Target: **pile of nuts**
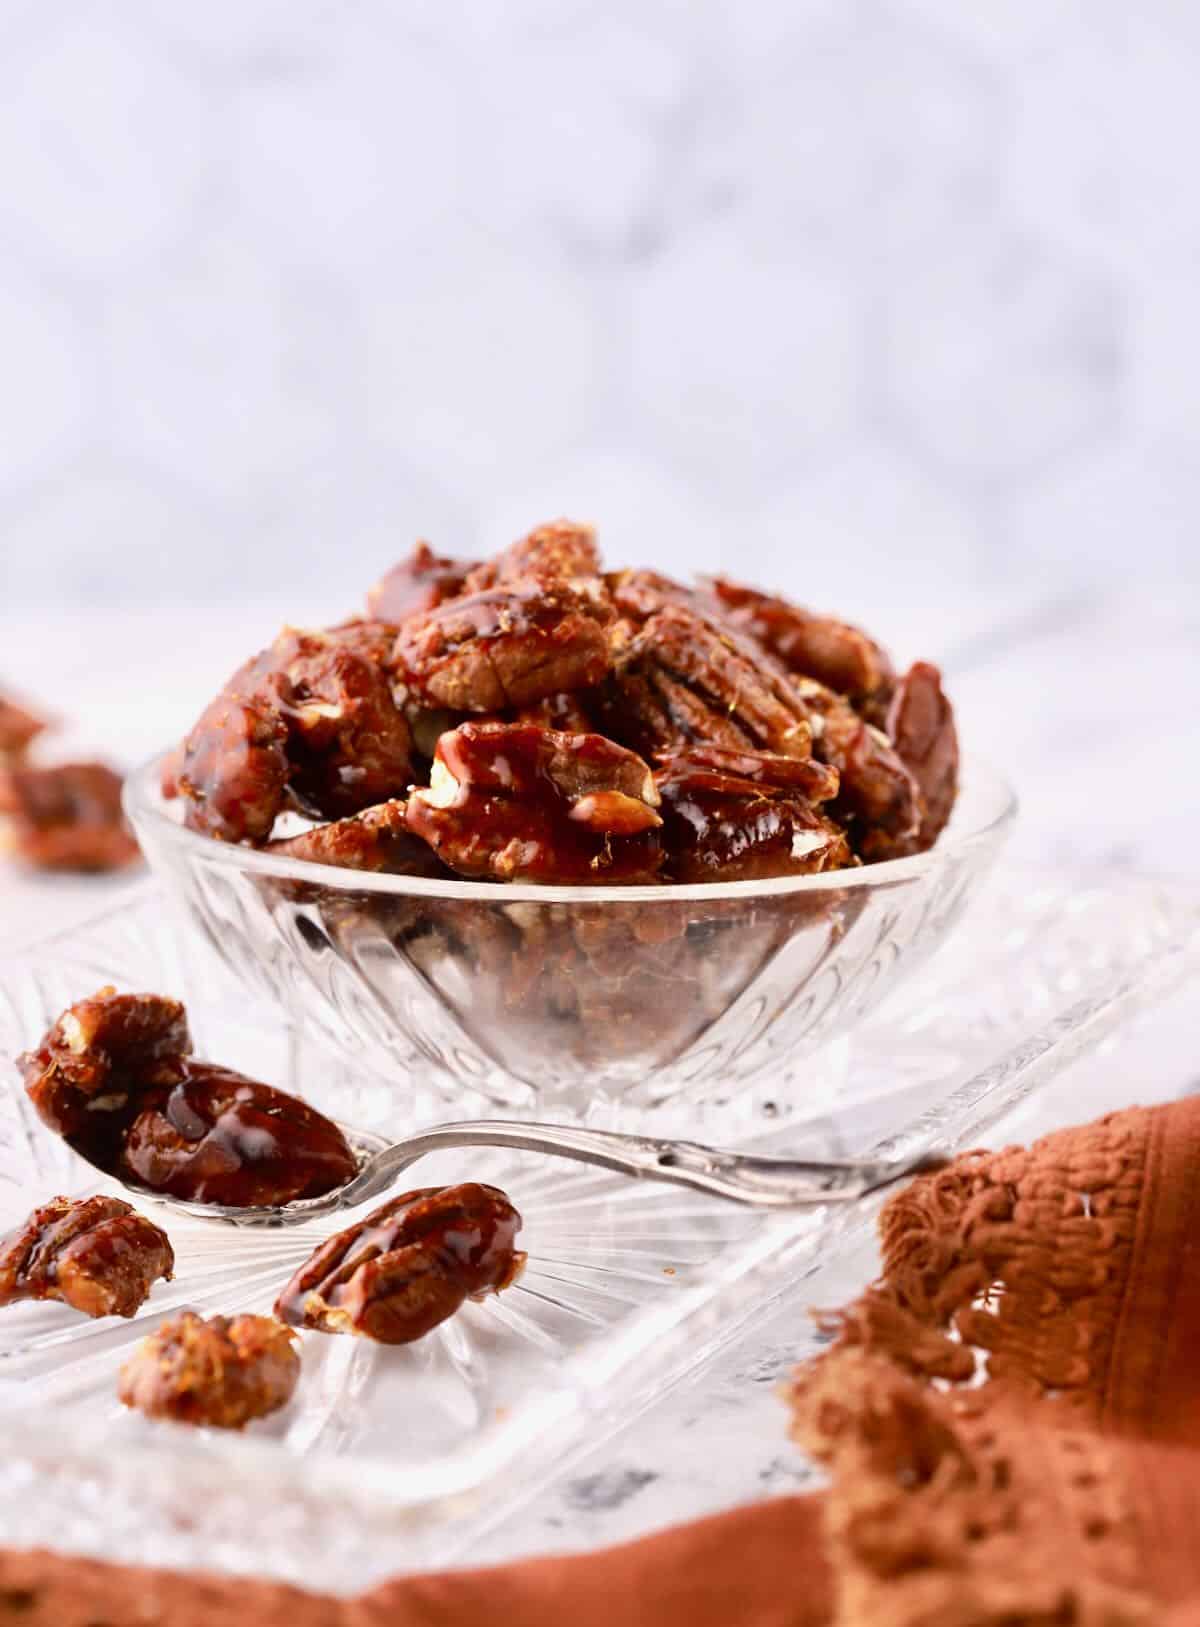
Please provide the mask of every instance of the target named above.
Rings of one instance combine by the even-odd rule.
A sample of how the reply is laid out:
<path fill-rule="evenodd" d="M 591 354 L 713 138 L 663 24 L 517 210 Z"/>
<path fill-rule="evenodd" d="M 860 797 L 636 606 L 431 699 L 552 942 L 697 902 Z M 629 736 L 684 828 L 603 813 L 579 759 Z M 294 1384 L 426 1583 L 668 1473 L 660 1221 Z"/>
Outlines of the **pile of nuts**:
<path fill-rule="evenodd" d="M 162 790 L 182 800 L 185 824 L 219 841 L 253 845 L 348 869 L 544 884 L 716 882 L 818 873 L 917 853 L 933 845 L 948 820 L 957 792 L 958 750 L 953 714 L 935 667 L 920 661 L 899 677 L 879 645 L 852 626 L 720 578 L 689 588 L 647 570 L 604 571 L 592 528 L 564 520 L 542 526 L 486 563 L 440 558 L 423 543 L 370 592 L 365 615 L 319 631 L 289 629 L 235 673 L 167 763 Z M 319 822 L 300 836 L 272 841 L 278 816 L 290 810 Z"/>
<path fill-rule="evenodd" d="M 286 1092 L 193 1057 L 185 1009 L 179 1001 L 152 994 L 120 994 L 109 987 L 63 1012 L 35 1050 L 20 1058 L 27 1093 L 42 1120 L 98 1168 L 146 1191 L 240 1208 L 273 1207 L 329 1192 L 353 1179 L 359 1164 L 338 1126 Z M 167 1320 L 137 1347 L 120 1372 L 119 1399 L 149 1416 L 234 1429 L 284 1407 L 295 1390 L 302 1365 L 293 1328 L 358 1335 L 389 1346 L 413 1342 L 456 1313 L 467 1299 L 481 1299 L 514 1283 L 526 1259 L 514 1245 L 522 1218 L 502 1190 L 468 1182 L 402 1193 L 318 1246 L 277 1297 L 274 1316 L 201 1317 L 189 1309 Z M 24 1300 L 57 1300 L 90 1317 L 135 1316 L 159 1278 L 172 1279 L 176 1257 L 166 1233 L 121 1199 L 99 1196 L 73 1200 L 59 1196 L 40 1206 L 0 1242 L 0 1307 Z"/>

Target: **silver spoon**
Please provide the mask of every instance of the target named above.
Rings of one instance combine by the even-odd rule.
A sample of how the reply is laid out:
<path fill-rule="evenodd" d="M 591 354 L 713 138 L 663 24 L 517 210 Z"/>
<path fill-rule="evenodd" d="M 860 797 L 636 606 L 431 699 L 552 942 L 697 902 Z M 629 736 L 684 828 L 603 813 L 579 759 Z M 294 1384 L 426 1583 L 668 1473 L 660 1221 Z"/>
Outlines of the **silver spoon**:
<path fill-rule="evenodd" d="M 778 1208 L 849 1202 L 938 1161 L 927 1146 L 901 1159 L 834 1161 L 768 1156 L 710 1147 L 695 1142 L 543 1123 L 482 1120 L 438 1125 L 395 1142 L 340 1126 L 358 1162 L 358 1173 L 343 1185 L 319 1197 L 295 1200 L 281 1206 L 233 1207 L 170 1197 L 132 1186 L 128 1189 L 175 1210 L 244 1226 L 290 1226 L 364 1204 L 392 1187 L 401 1173 L 430 1152 L 476 1146 L 505 1147 L 557 1156 L 643 1178 L 690 1187 L 754 1207 Z"/>

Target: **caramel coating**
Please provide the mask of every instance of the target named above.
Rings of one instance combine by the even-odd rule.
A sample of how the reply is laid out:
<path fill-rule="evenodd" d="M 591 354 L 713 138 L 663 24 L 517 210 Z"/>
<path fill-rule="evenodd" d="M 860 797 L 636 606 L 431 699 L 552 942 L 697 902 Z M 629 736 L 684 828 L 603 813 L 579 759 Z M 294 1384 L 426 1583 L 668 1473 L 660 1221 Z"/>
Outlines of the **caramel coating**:
<path fill-rule="evenodd" d="M 0 794 L 0 811 L 8 816 L 10 840 L 18 858 L 33 868 L 48 871 L 98 873 L 124 868 L 140 858 L 138 846 L 124 820 L 121 804 L 122 777 L 100 762 L 80 762 L 41 767 L 20 763 L 5 769 Z"/>
<path fill-rule="evenodd" d="M 648 765 L 633 753 L 596 734 L 574 734 L 515 724 L 466 724 L 439 740 L 431 788 L 414 790 L 406 808 L 409 826 L 457 874 L 484 879 L 563 883 L 627 881 L 652 878 L 660 863 L 658 796 Z"/>
<path fill-rule="evenodd" d="M 150 1417 L 225 1429 L 238 1429 L 287 1405 L 294 1393 L 302 1366 L 295 1333 L 272 1318 L 252 1315 L 202 1317 L 189 1309 L 165 1322 L 137 1346 L 120 1371 L 117 1394 L 123 1404 Z"/>
<path fill-rule="evenodd" d="M 369 616 L 396 626 L 413 615 L 430 611 L 462 592 L 467 576 L 476 566 L 476 562 L 459 560 L 435 554 L 428 544 L 423 541 L 417 544 L 413 552 L 390 570 L 366 595 Z"/>
<path fill-rule="evenodd" d="M 27 1092 L 41 1119 L 95 1166 L 147 1189 L 185 1199 L 239 1207 L 274 1206 L 329 1191 L 351 1179 L 357 1168 L 353 1152 L 337 1126 L 297 1098 L 226 1068 L 194 1058 L 183 1005 L 156 995 L 123 995 L 106 989 L 64 1012 L 37 1048 L 20 1059 Z"/>
<path fill-rule="evenodd" d="M 182 1078 L 167 1091 L 155 1091 L 126 1128 L 120 1162 L 121 1176 L 153 1191 L 191 1200 L 237 1207 L 275 1206 L 328 1192 L 353 1178 L 358 1165 L 340 1129 L 301 1100 L 226 1068 L 189 1058 L 182 1062 Z"/>
<path fill-rule="evenodd" d="M 487 713 L 523 706 L 549 695 L 598 684 L 608 670 L 605 605 L 572 586 L 521 581 L 453 599 L 427 614 L 412 617 L 399 632 L 392 658 L 397 676 L 423 704 L 469 713 Z"/>
<path fill-rule="evenodd" d="M 812 805 L 835 796 L 839 785 L 836 772 L 819 763 L 762 754 L 697 748 L 664 758 L 655 778 L 662 798 L 664 870 L 669 879 L 679 882 L 754 880 L 777 876 L 813 874 L 854 864 L 854 858 L 842 829 Z"/>
<path fill-rule="evenodd" d="M 77 1200 L 58 1196 L 33 1211 L 23 1224 L 0 1240 L 0 1307 L 24 1299 L 57 1300 L 92 1318 L 111 1316 L 132 1317 L 149 1296 L 153 1283 L 160 1278 L 171 1280 L 175 1258 L 167 1234 L 118 1198 L 96 1196 Z"/>
<path fill-rule="evenodd" d="M 474 1182 L 412 1191 L 388 1201 L 363 1220 L 323 1242 L 289 1282 L 276 1302 L 276 1313 L 284 1322 L 322 1332 L 357 1334 L 389 1345 L 414 1342 L 456 1312 L 467 1298 L 481 1299 L 510 1285 L 522 1269 L 526 1257 L 512 1246 L 522 1223 L 520 1214 L 501 1190 Z"/>

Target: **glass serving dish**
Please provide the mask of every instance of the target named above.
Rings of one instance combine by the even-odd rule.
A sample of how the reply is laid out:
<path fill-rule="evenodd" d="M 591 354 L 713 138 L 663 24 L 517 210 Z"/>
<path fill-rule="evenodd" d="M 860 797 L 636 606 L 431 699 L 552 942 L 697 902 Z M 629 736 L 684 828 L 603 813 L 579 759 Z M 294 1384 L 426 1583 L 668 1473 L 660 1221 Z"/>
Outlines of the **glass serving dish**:
<path fill-rule="evenodd" d="M 189 924 L 244 987 L 266 996 L 314 1041 L 403 1094 L 415 1115 L 463 1117 L 486 1109 L 557 1117 L 670 1107 L 691 1116 L 759 1096 L 787 1109 L 805 1101 L 810 1053 L 853 1026 L 941 943 L 998 852 L 1015 816 L 1015 798 L 1000 777 L 981 763 L 968 762 L 952 822 L 932 851 L 916 857 L 816 876 L 712 885 L 616 887 L 521 886 L 361 874 L 219 843 L 182 827 L 180 806 L 159 794 L 161 762 L 155 760 L 128 781 L 125 804 L 147 858 Z"/>
<path fill-rule="evenodd" d="M 147 1422 L 115 1401 L 116 1371 L 134 1340 L 182 1303 L 210 1312 L 262 1311 L 330 1223 L 281 1232 L 245 1231 L 158 1211 L 176 1246 L 179 1268 L 132 1322 L 85 1321 L 59 1305 L 17 1305 L 0 1311 L 0 1544 L 57 1547 L 132 1562 L 280 1576 L 319 1589 L 350 1593 L 397 1571 L 469 1561 L 486 1529 L 510 1516 L 550 1472 L 608 1436 L 787 1298 L 804 1300 L 806 1280 L 862 1235 L 876 1205 L 761 1214 L 701 1195 L 525 1155 L 474 1151 L 427 1159 L 413 1173 L 421 1184 L 472 1177 L 503 1185 L 522 1211 L 529 1268 L 503 1296 L 465 1309 L 417 1345 L 390 1350 L 352 1339 L 305 1334 L 302 1382 L 292 1406 L 237 1437 Z M 947 1149 L 979 1142 L 998 1119 L 1140 1008 L 1200 968 L 1200 898 L 1181 886 L 1031 873 L 1000 866 L 957 929 L 954 953 L 937 956 L 865 1018 L 836 1056 L 810 1059 L 805 1091 L 811 1115 L 757 1123 L 761 1147 L 837 1156 L 903 1152 L 934 1135 Z M 32 1117 L 12 1060 L 68 1002 L 105 982 L 186 993 L 200 1051 L 294 1089 L 300 1067 L 308 1094 L 341 1119 L 385 1132 L 407 1122 L 408 1098 L 311 1050 L 271 1005 L 199 961 L 169 926 L 160 889 L 149 885 L 137 900 L 0 961 L 0 1233 L 52 1193 L 96 1190 L 96 1175 Z M 1086 1075 L 1080 1077 L 1078 1117 L 1089 1116 Z"/>

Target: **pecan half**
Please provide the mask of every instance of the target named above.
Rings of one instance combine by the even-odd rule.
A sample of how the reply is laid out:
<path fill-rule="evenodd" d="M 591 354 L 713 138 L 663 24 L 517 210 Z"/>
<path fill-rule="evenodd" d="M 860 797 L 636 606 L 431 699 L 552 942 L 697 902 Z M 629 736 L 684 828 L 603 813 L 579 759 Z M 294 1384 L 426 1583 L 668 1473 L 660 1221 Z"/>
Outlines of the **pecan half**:
<path fill-rule="evenodd" d="M 119 1372 L 118 1395 L 123 1404 L 152 1418 L 225 1429 L 240 1429 L 250 1422 L 279 1410 L 291 1400 L 300 1375 L 301 1364 L 296 1335 L 273 1318 L 251 1315 L 202 1317 L 188 1309 L 166 1322 L 139 1344 Z"/>
<path fill-rule="evenodd" d="M 7 815 L 9 840 L 17 857 L 33 868 L 49 871 L 99 873 L 126 867 L 140 859 L 138 846 L 124 819 L 121 803 L 122 778 L 106 765 L 95 761 L 37 767 L 19 763 L 5 770 L 0 793 L 0 811 Z"/>
<path fill-rule="evenodd" d="M 908 853 L 920 827 L 922 804 L 919 786 L 883 731 L 866 721 L 846 699 L 814 680 L 797 676 L 794 683 L 814 719 L 814 751 L 821 760 L 837 769 L 840 777 L 839 795 L 829 811 L 846 826 L 856 852 L 867 862 L 888 859 Z"/>
<path fill-rule="evenodd" d="M 816 873 L 851 865 L 856 861 L 842 829 L 812 805 L 830 799 L 838 792 L 837 772 L 813 760 L 796 760 L 766 754 L 694 748 L 665 758 L 654 776 L 662 798 L 664 869 L 669 879 L 681 882 L 731 881 Z"/>
<path fill-rule="evenodd" d="M 525 1255 L 513 1247 L 522 1218 L 505 1194 L 497 1188 L 471 1182 L 449 1187 L 418 1189 L 390 1200 L 361 1221 L 328 1239 L 297 1272 L 277 1300 L 276 1313 L 286 1323 L 328 1333 L 353 1333 L 387 1344 L 411 1343 L 456 1312 L 467 1298 L 479 1299 L 510 1286 L 524 1265 Z"/>
<path fill-rule="evenodd" d="M 608 671 L 608 647 L 605 631 L 607 607 L 569 584 L 520 581 L 454 599 L 427 614 L 411 617 L 398 635 L 392 658 L 397 678 L 423 703 L 462 713 L 489 713 L 522 706 L 553 694 L 598 684 Z"/>
<path fill-rule="evenodd" d="M 923 851 L 932 846 L 947 823 L 957 797 L 959 757 L 958 739 L 953 709 L 942 688 L 940 671 L 930 663 L 916 662 L 898 683 L 888 714 L 886 726 L 896 752 L 917 781 L 922 799 L 920 826 L 913 840 L 912 851 Z"/>
<path fill-rule="evenodd" d="M 164 793 L 184 797 L 187 826 L 222 840 L 260 842 L 267 837 L 288 795 L 307 812 L 335 819 L 381 802 L 406 786 L 411 770 L 411 735 L 379 657 L 389 648 L 394 630 L 379 623 L 359 621 L 319 632 L 285 629 L 272 646 L 244 664 L 205 711 L 164 774 Z"/>
<path fill-rule="evenodd" d="M 787 757 L 809 757 L 813 738 L 806 709 L 788 679 L 754 650 L 716 622 L 680 604 L 669 603 L 655 613 L 632 635 L 618 622 L 614 637 L 614 673 L 600 700 L 600 714 L 609 732 L 648 753 L 682 749 L 693 743 L 764 750 Z"/>
<path fill-rule="evenodd" d="M 810 677 L 851 698 L 857 705 L 886 703 L 894 686 L 895 675 L 887 655 L 879 645 L 858 628 L 830 616 L 818 615 L 783 600 L 719 577 L 708 584 L 723 617 L 758 640 L 791 671 Z"/>
<path fill-rule="evenodd" d="M 413 790 L 407 808 L 408 824 L 454 872 L 483 879 L 565 883 L 632 881 L 652 877 L 660 862 L 658 796 L 648 765 L 635 754 L 598 735 L 565 733 L 528 725 L 466 724 L 440 738 L 429 788 Z"/>
<path fill-rule="evenodd" d="M 467 576 L 476 566 L 476 562 L 459 560 L 435 554 L 427 542 L 419 541 L 411 554 L 392 567 L 367 594 L 367 607 L 370 616 L 380 621 L 398 625 L 412 615 L 428 612 L 461 593 Z"/>
<path fill-rule="evenodd" d="M 0 1307 L 24 1299 L 61 1301 L 89 1317 L 132 1317 L 149 1296 L 153 1283 L 160 1278 L 171 1280 L 175 1258 L 167 1235 L 120 1198 L 95 1196 L 83 1199 L 57 1197 L 38 1207 L 21 1226 L 0 1240 Z"/>

